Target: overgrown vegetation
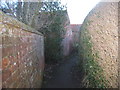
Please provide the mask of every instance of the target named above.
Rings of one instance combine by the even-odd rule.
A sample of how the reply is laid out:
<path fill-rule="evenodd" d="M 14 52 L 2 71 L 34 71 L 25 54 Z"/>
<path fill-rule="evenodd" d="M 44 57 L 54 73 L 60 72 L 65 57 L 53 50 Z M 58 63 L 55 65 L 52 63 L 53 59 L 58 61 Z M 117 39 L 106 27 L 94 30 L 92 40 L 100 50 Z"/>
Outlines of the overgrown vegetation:
<path fill-rule="evenodd" d="M 42 13 L 46 13 L 47 16 L 49 13 L 48 22 L 51 21 L 53 21 L 48 25 L 46 26 L 48 27 L 44 27 L 44 25 L 41 29 L 40 27 L 40 32 L 42 32 L 45 37 L 45 57 L 46 63 L 55 63 L 59 61 L 61 58 L 62 60 L 62 49 L 61 42 L 63 38 L 62 36 L 63 36 L 65 29 L 64 31 L 65 22 L 67 21 L 66 14 L 67 16 L 67 12 L 65 8 L 59 8 L 64 6 L 61 6 L 59 2 L 55 2 L 57 3 L 51 3 L 51 5 L 49 2 L 48 6 L 49 8 L 49 4 L 51 7 L 49 9 L 50 12 L 46 12 L 46 11 Z"/>
<path fill-rule="evenodd" d="M 84 78 L 83 82 L 84 86 L 83 84 L 84 87 L 95 88 L 103 88 L 107 87 L 107 82 L 104 76 L 103 75 L 103 70 L 99 65 L 97 61 L 98 57 L 99 58 L 98 54 L 100 53 L 96 52 L 96 53 L 92 51 L 93 43 L 92 45 L 90 34 L 89 36 L 89 32 L 86 27 L 87 27 L 88 24 L 90 24 L 88 20 L 87 22 L 85 19 L 85 21 L 81 28 L 80 37 L 79 49 L 80 65 L 79 63 L 81 71 L 84 72 Z"/>
<path fill-rule="evenodd" d="M 44 33 L 45 39 L 45 55 L 46 61 L 47 63 L 51 63 L 55 62 L 55 63 L 61 59 L 62 59 L 62 49 L 61 42 L 63 38 L 62 35 L 63 35 L 65 30 L 64 29 L 64 24 L 62 23 L 66 22 L 64 20 L 65 16 L 64 15 L 68 13 L 65 11 L 56 11 L 58 12 L 53 12 L 52 15 L 51 16 L 51 20 L 53 17 L 54 19 L 54 22 L 49 25 L 48 28 L 42 28 L 45 30 L 42 30 L 43 35 Z M 55 19 L 53 14 L 56 14 L 59 16 L 55 17 Z"/>

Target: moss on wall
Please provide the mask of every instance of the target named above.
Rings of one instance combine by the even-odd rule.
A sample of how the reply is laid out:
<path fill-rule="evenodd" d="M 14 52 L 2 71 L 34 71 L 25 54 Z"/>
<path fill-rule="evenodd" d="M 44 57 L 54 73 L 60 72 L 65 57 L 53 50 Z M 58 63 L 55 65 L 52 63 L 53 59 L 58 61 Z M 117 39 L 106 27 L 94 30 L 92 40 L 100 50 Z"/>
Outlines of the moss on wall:
<path fill-rule="evenodd" d="M 13 18 L 7 15 L 0 11 L 0 34 L 1 40 L 0 44 L 1 58 L 0 63 L 2 64 L 1 67 L 0 78 L 2 86 L 0 84 L 0 87 L 5 88 L 40 88 L 42 83 L 43 74 L 44 68 L 44 39 L 43 35 L 39 32 L 36 31 L 28 26 Z"/>

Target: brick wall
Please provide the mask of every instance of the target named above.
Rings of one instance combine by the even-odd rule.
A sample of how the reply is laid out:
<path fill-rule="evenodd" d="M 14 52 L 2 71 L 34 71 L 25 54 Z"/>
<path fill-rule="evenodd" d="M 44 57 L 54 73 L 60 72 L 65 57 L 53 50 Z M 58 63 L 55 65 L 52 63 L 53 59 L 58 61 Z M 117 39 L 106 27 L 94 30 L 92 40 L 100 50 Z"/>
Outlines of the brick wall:
<path fill-rule="evenodd" d="M 0 75 L 2 78 L 2 87 L 5 88 L 39 88 L 41 85 L 42 78 L 42 74 L 44 67 L 44 55 L 43 38 L 42 34 L 29 27 L 22 23 L 8 16 L 1 12 L 0 13 L 0 38 L 2 38 L 0 42 L 0 51 L 2 51 L 2 53 L 0 55 L 2 54 L 1 58 L 2 56 L 1 64 L 2 62 L 2 67 L 0 67 L 0 70 L 2 70 L 2 74 L 1 72 Z"/>
<path fill-rule="evenodd" d="M 73 47 L 72 43 L 73 44 L 72 38 L 73 40 L 72 31 L 70 27 L 70 25 L 69 25 L 65 27 L 66 29 L 65 36 L 64 34 L 64 39 L 62 40 L 63 50 L 63 55 L 66 56 L 70 55 L 70 54 L 72 50 L 72 45 Z"/>
<path fill-rule="evenodd" d="M 118 61 L 119 59 L 118 64 L 118 82 L 119 80 L 118 84 L 119 82 L 119 87 L 118 87 L 120 90 L 120 2 L 118 2 Z"/>

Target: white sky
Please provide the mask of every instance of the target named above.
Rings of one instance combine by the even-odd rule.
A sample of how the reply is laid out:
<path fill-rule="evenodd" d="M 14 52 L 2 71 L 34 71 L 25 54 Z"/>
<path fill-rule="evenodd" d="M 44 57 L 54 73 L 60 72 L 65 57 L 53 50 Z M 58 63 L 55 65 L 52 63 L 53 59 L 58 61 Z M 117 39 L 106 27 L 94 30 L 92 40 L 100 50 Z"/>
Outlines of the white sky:
<path fill-rule="evenodd" d="M 67 9 L 70 20 L 70 23 L 73 24 L 82 24 L 82 23 L 87 15 L 92 9 L 93 8 L 94 8 L 97 3 L 101 1 L 102 0 L 61 0 L 62 4 L 66 4 L 67 2 Z M 15 1 L 17 0 L 13 0 L 11 1 Z M 30 0 L 33 1 L 35 0 Z M 7 0 L 9 1 L 11 0 Z"/>
<path fill-rule="evenodd" d="M 67 9 L 70 20 L 70 23 L 73 24 L 82 24 L 82 23 L 87 15 L 92 9 L 93 8 L 95 7 L 98 2 L 100 2 L 100 0 L 88 0 L 90 1 L 86 0 L 61 0 L 63 4 L 67 3 Z"/>

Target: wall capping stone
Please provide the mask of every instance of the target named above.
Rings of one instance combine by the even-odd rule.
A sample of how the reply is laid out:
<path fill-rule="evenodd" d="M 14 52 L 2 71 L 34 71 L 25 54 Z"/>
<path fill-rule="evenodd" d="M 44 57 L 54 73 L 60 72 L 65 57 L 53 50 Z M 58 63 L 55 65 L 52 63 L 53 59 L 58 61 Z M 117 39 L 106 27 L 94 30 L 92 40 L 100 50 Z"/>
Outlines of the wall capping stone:
<path fill-rule="evenodd" d="M 0 16 L 2 16 L 2 18 L 0 18 L 0 22 L 2 22 L 4 24 L 9 24 L 11 26 L 17 27 L 17 28 L 21 27 L 22 30 L 27 31 L 33 33 L 38 34 L 43 36 L 44 35 L 31 27 L 23 23 L 12 17 L 7 15 L 1 11 L 0 12 Z"/>

